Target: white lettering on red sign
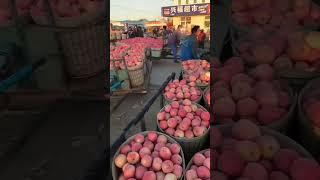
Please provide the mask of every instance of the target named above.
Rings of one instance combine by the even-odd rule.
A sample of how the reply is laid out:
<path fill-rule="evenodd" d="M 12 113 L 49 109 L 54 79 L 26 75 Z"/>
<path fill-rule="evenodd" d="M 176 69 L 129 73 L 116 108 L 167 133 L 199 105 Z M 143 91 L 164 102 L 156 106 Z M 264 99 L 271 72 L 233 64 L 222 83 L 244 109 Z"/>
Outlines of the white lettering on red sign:
<path fill-rule="evenodd" d="M 188 5 L 186 6 L 184 6 L 184 12 L 190 12 L 190 6 Z"/>
<path fill-rule="evenodd" d="M 191 10 L 192 12 L 196 12 L 198 10 L 198 6 L 194 5 L 192 7 L 191 5 Z"/>
<path fill-rule="evenodd" d="M 177 12 L 177 8 L 175 7 L 171 7 L 170 12 L 172 14 Z"/>
<path fill-rule="evenodd" d="M 177 11 L 179 13 L 183 13 L 184 11 L 183 6 L 178 6 Z"/>

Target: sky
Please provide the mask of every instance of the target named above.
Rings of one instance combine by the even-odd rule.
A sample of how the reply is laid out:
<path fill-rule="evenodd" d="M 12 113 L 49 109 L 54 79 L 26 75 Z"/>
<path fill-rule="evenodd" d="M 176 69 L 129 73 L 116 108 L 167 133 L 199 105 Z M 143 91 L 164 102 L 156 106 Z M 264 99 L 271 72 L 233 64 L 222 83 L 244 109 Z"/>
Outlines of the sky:
<path fill-rule="evenodd" d="M 174 5 L 173 4 L 173 0 L 110 0 L 110 20 L 118 21 L 121 20 L 136 20 L 143 19 L 154 20 L 161 17 L 161 7 Z"/>

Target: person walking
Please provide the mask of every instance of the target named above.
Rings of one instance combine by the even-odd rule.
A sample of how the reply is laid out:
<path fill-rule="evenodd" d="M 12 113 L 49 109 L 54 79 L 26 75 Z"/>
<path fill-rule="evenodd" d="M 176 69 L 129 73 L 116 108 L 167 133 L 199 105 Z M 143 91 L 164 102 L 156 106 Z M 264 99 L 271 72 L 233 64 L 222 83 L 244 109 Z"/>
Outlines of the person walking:
<path fill-rule="evenodd" d="M 197 39 L 199 44 L 199 48 L 204 49 L 204 45 L 206 37 L 206 34 L 205 34 L 203 29 L 201 29 L 199 34 L 198 35 Z"/>
<path fill-rule="evenodd" d="M 137 29 L 137 37 L 144 37 L 144 31 L 143 31 L 141 26 L 140 25 Z"/>
<path fill-rule="evenodd" d="M 154 38 L 158 37 L 158 31 L 157 27 L 154 27 L 153 30 L 153 36 Z"/>
<path fill-rule="evenodd" d="M 163 40 L 165 47 L 167 44 L 167 40 L 169 32 L 167 29 L 167 26 L 163 26 L 162 35 Z"/>
<path fill-rule="evenodd" d="M 181 33 L 181 25 L 178 25 L 177 29 L 168 35 L 168 46 L 171 48 L 173 56 L 174 56 L 174 62 L 177 63 L 178 61 L 177 53 L 178 47 L 179 43 L 180 45 Z"/>
<path fill-rule="evenodd" d="M 130 28 L 129 26 L 128 33 L 129 38 L 134 38 L 135 36 L 134 37 L 134 32 L 131 26 Z"/>
<path fill-rule="evenodd" d="M 199 31 L 200 26 L 194 26 L 191 30 L 191 35 L 187 36 L 185 40 L 181 42 L 181 52 L 180 57 L 182 61 L 194 59 L 199 59 L 197 50 L 198 46 L 197 35 L 198 37 Z"/>

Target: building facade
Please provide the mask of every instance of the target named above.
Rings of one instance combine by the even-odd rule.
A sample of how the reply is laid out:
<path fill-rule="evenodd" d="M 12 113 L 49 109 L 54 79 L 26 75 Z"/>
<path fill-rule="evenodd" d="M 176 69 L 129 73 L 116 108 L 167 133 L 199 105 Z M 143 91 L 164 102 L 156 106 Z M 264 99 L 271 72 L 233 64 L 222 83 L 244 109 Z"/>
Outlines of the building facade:
<path fill-rule="evenodd" d="M 210 0 L 173 0 L 174 2 L 174 6 L 166 7 L 162 7 L 162 16 L 167 17 L 172 17 L 173 25 L 176 29 L 178 25 L 182 25 L 183 29 L 188 32 L 190 32 L 191 28 L 196 25 L 200 25 L 200 29 L 204 29 L 206 31 L 204 32 L 209 32 L 210 28 Z"/>

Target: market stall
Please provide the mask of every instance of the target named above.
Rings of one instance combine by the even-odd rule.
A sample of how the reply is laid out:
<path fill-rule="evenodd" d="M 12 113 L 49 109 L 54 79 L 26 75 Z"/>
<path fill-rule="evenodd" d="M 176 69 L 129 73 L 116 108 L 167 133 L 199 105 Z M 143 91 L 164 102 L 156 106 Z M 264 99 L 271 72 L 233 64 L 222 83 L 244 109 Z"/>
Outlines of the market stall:
<path fill-rule="evenodd" d="M 152 65 L 151 56 L 160 51 L 163 45 L 161 40 L 150 38 L 133 38 L 119 41 L 110 46 L 110 82 L 111 86 L 110 86 L 112 94 L 116 95 L 132 93 L 147 93 L 149 85 L 150 80 L 150 76 L 152 69 Z"/>

